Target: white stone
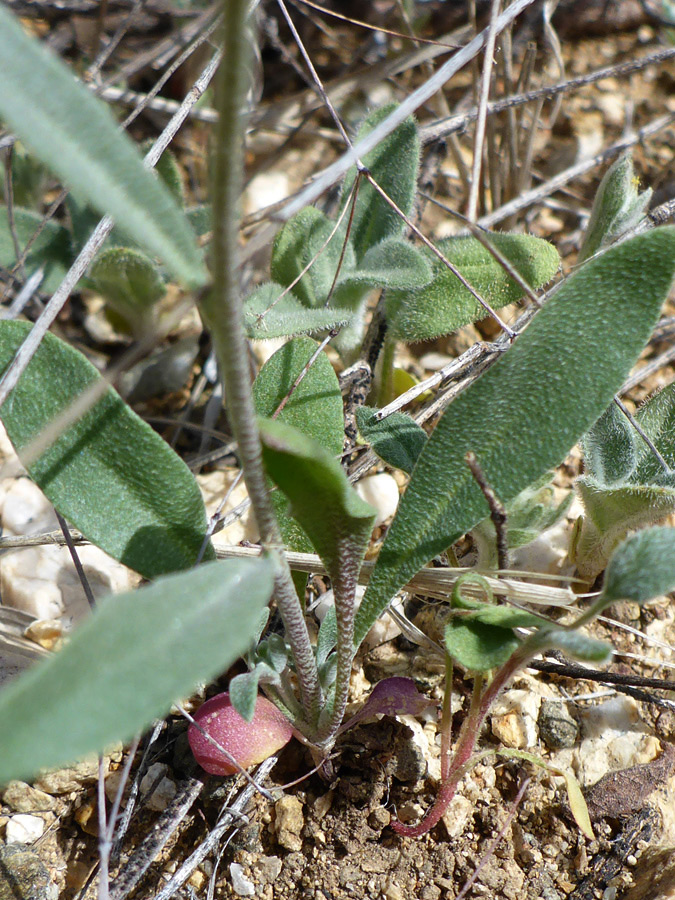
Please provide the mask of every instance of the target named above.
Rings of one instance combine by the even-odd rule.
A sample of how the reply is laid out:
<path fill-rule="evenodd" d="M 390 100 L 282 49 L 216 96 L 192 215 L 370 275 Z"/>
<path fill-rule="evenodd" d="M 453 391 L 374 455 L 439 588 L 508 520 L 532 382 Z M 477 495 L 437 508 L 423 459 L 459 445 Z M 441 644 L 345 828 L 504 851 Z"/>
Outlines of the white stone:
<path fill-rule="evenodd" d="M 223 499 L 227 496 L 227 501 L 220 515 L 225 515 L 247 499 L 247 492 L 243 479 L 240 479 L 236 486 L 232 488 L 233 483 L 241 470 L 233 468 L 226 468 L 206 473 L 197 475 L 197 482 L 202 493 L 208 517 L 214 515 Z M 259 536 L 250 505 L 242 516 L 230 525 L 213 536 L 212 540 L 214 547 L 238 545 L 243 539 L 256 543 Z"/>
<path fill-rule="evenodd" d="M 140 784 L 141 794 L 145 796 L 145 807 L 157 811 L 164 811 L 169 805 L 175 796 L 177 789 L 174 781 L 166 776 L 168 765 L 157 763 L 149 767 Z"/>
<path fill-rule="evenodd" d="M 45 829 L 45 823 L 43 819 L 37 816 L 26 814 L 18 814 L 11 817 L 7 823 L 5 833 L 5 840 L 7 844 L 32 844 L 41 837 Z"/>
<path fill-rule="evenodd" d="M 492 707 L 491 724 L 492 732 L 499 741 L 507 747 L 522 749 L 536 747 L 538 735 L 537 721 L 541 697 L 531 691 L 512 689 L 503 693 Z"/>
<path fill-rule="evenodd" d="M 570 534 L 570 528 L 568 520 L 564 519 L 544 531 L 533 541 L 511 552 L 510 557 L 510 564 L 511 568 L 547 574 L 564 575 L 573 575 L 575 566 L 569 561 L 568 553 Z"/>
<path fill-rule="evenodd" d="M 249 183 L 244 193 L 243 200 L 243 206 L 245 214 L 251 214 L 280 202 L 287 198 L 290 192 L 289 180 L 286 173 L 277 171 L 259 173 Z"/>
<path fill-rule="evenodd" d="M 233 891 L 240 897 L 250 897 L 255 895 L 255 886 L 249 879 L 245 877 L 243 868 L 240 864 L 234 863 L 230 863 L 230 872 L 232 887 Z"/>
<path fill-rule="evenodd" d="M 5 534 L 18 535 L 33 535 L 58 529 L 58 521 L 51 503 L 47 499 L 35 483 L 26 477 L 10 478 L 3 481 L 4 497 L 1 510 L 3 530 Z"/>
<path fill-rule="evenodd" d="M 449 838 L 456 838 L 463 834 L 471 819 L 476 806 L 467 797 L 456 793 L 442 817 L 442 821 L 444 825 Z"/>
<path fill-rule="evenodd" d="M 364 477 L 355 485 L 356 491 L 362 499 L 375 508 L 376 512 L 375 527 L 381 525 L 395 513 L 399 502 L 399 488 L 394 478 L 386 472 Z"/>

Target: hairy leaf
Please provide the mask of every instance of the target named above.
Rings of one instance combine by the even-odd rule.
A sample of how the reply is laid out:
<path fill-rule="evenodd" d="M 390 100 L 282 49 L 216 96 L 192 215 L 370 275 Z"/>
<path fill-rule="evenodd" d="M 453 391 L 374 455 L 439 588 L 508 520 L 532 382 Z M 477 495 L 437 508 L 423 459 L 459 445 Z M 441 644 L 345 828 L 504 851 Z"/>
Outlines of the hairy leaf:
<path fill-rule="evenodd" d="M 543 629 L 532 638 L 532 644 L 540 649 L 556 648 L 568 655 L 581 661 L 599 663 L 606 662 L 611 658 L 613 651 L 612 647 L 608 643 L 591 638 L 578 631 L 558 628 Z"/>
<path fill-rule="evenodd" d="M 415 120 L 409 117 L 362 159 L 376 182 L 404 214 L 411 215 L 414 204 L 420 156 L 420 142 Z M 357 263 L 361 261 L 370 248 L 388 238 L 401 236 L 406 227 L 405 223 L 391 207 L 365 179 L 361 179 L 351 227 L 351 240 L 355 250 Z M 391 113 L 396 105 L 390 104 L 373 111 L 366 119 L 357 133 L 356 142 L 360 141 Z M 346 175 L 342 192 L 342 206 L 347 202 L 356 177 L 356 169 L 352 168 Z"/>
<path fill-rule="evenodd" d="M 362 721 L 377 715 L 386 715 L 390 716 L 405 715 L 419 716 L 434 703 L 418 691 L 413 679 L 400 676 L 393 676 L 384 679 L 376 684 L 366 702 L 357 713 L 341 726 L 340 732 L 349 730 Z"/>
<path fill-rule="evenodd" d="M 630 600 L 638 603 L 642 603 L 675 589 L 675 528 L 663 526 L 643 530 L 627 538 L 615 551 L 607 568 L 602 597 L 608 604 L 620 600 Z"/>
<path fill-rule="evenodd" d="M 0 729 L 4 737 L 0 762 L 0 783 L 35 775 L 39 768 L 69 763 L 89 752 L 102 750 L 113 741 L 127 740 L 169 711 L 170 704 L 189 694 L 199 682 L 208 681 L 232 664 L 251 642 L 262 607 L 268 602 L 273 586 L 273 564 L 265 559 L 245 561 L 230 560 L 203 565 L 189 572 L 166 578 L 146 588 L 103 600 L 92 616 L 77 630 L 63 650 L 33 668 L 0 693 Z"/>
<path fill-rule="evenodd" d="M 504 664 L 521 643 L 510 628 L 501 628 L 466 619 L 462 617 L 453 617 L 447 625 L 445 631 L 445 646 L 448 653 L 456 663 L 470 671 L 483 672 Z"/>
<path fill-rule="evenodd" d="M 416 291 L 388 291 L 386 299 L 387 321 L 394 337 L 408 342 L 425 340 L 439 337 L 486 316 L 485 310 L 452 272 L 433 254 L 427 250 L 434 278 L 428 286 Z M 460 236 L 438 241 L 438 248 L 456 267 L 482 298 L 494 308 L 502 307 L 521 298 L 524 292 L 482 244 L 473 236 Z M 505 257 L 532 288 L 541 287 L 552 279 L 559 267 L 559 257 L 555 248 L 547 242 L 532 235 L 492 233 L 488 236 L 495 248 Z"/>
<path fill-rule="evenodd" d="M 69 234 L 64 227 L 53 221 L 43 223 L 43 217 L 30 211 L 14 206 L 14 227 L 19 246 L 22 251 L 39 227 L 44 225 L 43 229 L 32 245 L 24 262 L 25 272 L 29 276 L 40 267 L 44 267 L 44 277 L 39 289 L 44 292 L 53 292 L 58 287 L 70 264 L 72 255 Z M 16 254 L 6 206 L 0 206 L 0 266 L 12 270 L 16 262 Z"/>
<path fill-rule="evenodd" d="M 107 105 L 97 99 L 52 52 L 27 35 L 15 17 L 6 8 L 0 7 L 0 57 L 2 61 L 3 89 L 0 93 L 0 118 L 29 145 L 34 155 L 102 213 L 109 213 L 125 232 L 150 252 L 160 257 L 175 276 L 193 288 L 200 286 L 208 279 L 202 254 L 187 220 L 166 187 L 144 166 L 136 147 L 120 129 Z"/>
<path fill-rule="evenodd" d="M 290 293 L 281 296 L 285 289 L 276 283 L 266 283 L 257 288 L 244 302 L 244 327 L 249 338 L 261 340 L 311 333 L 330 329 L 350 322 L 352 318 L 351 312 L 343 309 L 325 308 L 312 309 L 305 306 Z"/>
<path fill-rule="evenodd" d="M 643 218 L 652 194 L 651 188 L 640 194 L 638 190 L 639 182 L 635 175 L 631 155 L 627 153 L 612 164 L 601 181 L 594 201 L 590 219 L 578 258 L 579 262 L 585 261 L 633 227 Z"/>
<path fill-rule="evenodd" d="M 358 427 L 363 439 L 370 444 L 377 455 L 390 465 L 410 474 L 427 440 L 427 433 L 409 416 L 402 413 L 395 413 L 380 421 L 373 420 L 377 410 L 366 406 L 356 407 L 356 418 Z"/>
<path fill-rule="evenodd" d="M 597 483 L 606 486 L 616 485 L 628 479 L 636 466 L 638 455 L 636 441 L 641 440 L 635 433 L 631 424 L 614 402 L 608 408 L 583 438 L 584 464 L 585 471 Z"/>
<path fill-rule="evenodd" d="M 398 238 L 391 238 L 376 245 L 367 252 L 357 268 L 341 277 L 339 281 L 339 289 L 335 296 L 339 300 L 346 285 L 363 285 L 375 288 L 390 288 L 400 290 L 410 290 L 423 287 L 431 281 L 432 275 L 431 265 L 426 255 L 405 241 Z"/>
<path fill-rule="evenodd" d="M 672 473 L 675 469 L 675 383 L 671 383 L 644 404 L 637 413 L 637 421 L 658 449 Z M 675 481 L 671 475 L 666 474 L 661 464 L 647 445 L 641 438 L 636 436 L 638 459 L 637 467 L 631 476 L 631 482 L 638 484 L 663 484 L 675 487 Z"/>
<path fill-rule="evenodd" d="M 505 504 L 546 471 L 556 465 L 609 404 L 645 344 L 671 286 L 675 264 L 675 228 L 663 228 L 631 239 L 587 264 L 564 283 L 506 354 L 456 399 L 443 416 L 423 450 L 379 556 L 364 599 L 357 614 L 356 639 L 359 643 L 394 594 L 427 562 L 449 546 L 488 514 L 487 504 L 464 459 L 467 452 L 473 452 L 487 479 Z"/>
<path fill-rule="evenodd" d="M 166 287 L 157 267 L 145 254 L 132 248 L 115 247 L 103 251 L 95 260 L 90 269 L 89 274 L 94 286 L 115 311 L 129 323 L 135 333 L 142 334 L 148 327 L 152 319 L 152 307 L 166 294 Z"/>
<path fill-rule="evenodd" d="M 0 416 L 20 458 L 36 439 L 47 438 L 47 448 L 25 463 L 30 475 L 58 510 L 91 541 L 124 564 L 150 578 L 194 565 L 206 531 L 206 517 L 201 495 L 192 473 L 174 451 L 122 401 L 113 388 L 105 388 L 101 398 L 78 420 L 55 439 L 47 432 L 57 417 L 69 409 L 83 392 L 101 383 L 101 376 L 84 356 L 53 335 L 47 334 L 14 391 L 0 409 Z M 0 321 L 0 372 L 6 369 L 31 328 L 29 322 Z M 207 547 L 207 558 L 212 558 L 213 550 Z"/>

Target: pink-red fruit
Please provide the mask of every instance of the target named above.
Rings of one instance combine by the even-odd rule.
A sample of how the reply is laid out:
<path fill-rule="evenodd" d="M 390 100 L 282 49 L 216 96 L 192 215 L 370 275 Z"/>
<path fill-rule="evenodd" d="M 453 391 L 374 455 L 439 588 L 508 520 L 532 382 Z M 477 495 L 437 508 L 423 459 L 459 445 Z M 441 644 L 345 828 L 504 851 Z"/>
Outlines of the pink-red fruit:
<path fill-rule="evenodd" d="M 228 693 L 220 693 L 207 701 L 194 713 L 194 719 L 204 731 L 228 751 L 241 767 L 246 769 L 265 760 L 288 743 L 293 735 L 291 724 L 274 704 L 262 696 L 258 696 L 252 721 L 247 723 L 232 706 Z M 238 770 L 194 725 L 189 725 L 188 740 L 196 760 L 203 769 L 210 774 L 225 776 L 233 774 Z"/>

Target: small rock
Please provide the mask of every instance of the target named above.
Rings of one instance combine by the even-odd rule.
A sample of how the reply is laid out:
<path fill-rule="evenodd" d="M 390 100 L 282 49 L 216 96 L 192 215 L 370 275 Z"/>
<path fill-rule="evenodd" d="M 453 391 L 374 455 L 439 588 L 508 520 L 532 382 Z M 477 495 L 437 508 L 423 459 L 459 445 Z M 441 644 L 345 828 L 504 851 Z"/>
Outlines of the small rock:
<path fill-rule="evenodd" d="M 274 171 L 260 173 L 251 179 L 243 195 L 243 206 L 245 214 L 249 215 L 284 200 L 290 194 L 290 188 L 288 176 L 285 172 Z"/>
<path fill-rule="evenodd" d="M 64 794 L 79 791 L 83 786 L 95 783 L 98 777 L 98 758 L 94 755 L 90 755 L 74 766 L 43 773 L 34 782 L 35 787 L 49 794 Z M 109 769 L 109 758 L 104 759 L 104 774 Z"/>
<path fill-rule="evenodd" d="M 374 523 L 375 527 L 381 525 L 395 513 L 399 502 L 399 488 L 394 478 L 386 472 L 364 477 L 355 486 L 356 491 L 363 500 L 373 506 L 377 513 Z"/>
<path fill-rule="evenodd" d="M 98 807 L 95 797 L 87 798 L 75 811 L 74 816 L 76 822 L 85 833 L 98 838 L 99 830 Z"/>
<path fill-rule="evenodd" d="M 282 867 L 282 860 L 276 856 L 260 856 L 257 861 L 257 868 L 262 878 L 266 881 L 270 883 L 274 882 L 280 874 Z"/>
<path fill-rule="evenodd" d="M 36 853 L 25 847 L 15 844 L 0 847 L 0 900 L 56 900 L 58 893 L 57 887 L 51 880 L 48 871 Z"/>
<path fill-rule="evenodd" d="M 2 795 L 3 801 L 13 812 L 24 813 L 53 810 L 55 805 L 53 798 L 43 791 L 38 790 L 22 781 L 9 781 Z"/>
<path fill-rule="evenodd" d="M 491 720 L 492 732 L 504 746 L 520 749 L 537 746 L 537 719 L 541 698 L 532 692 L 523 690 L 514 689 L 505 692 L 494 705 Z"/>
<path fill-rule="evenodd" d="M 44 820 L 40 817 L 27 814 L 18 814 L 11 817 L 7 823 L 5 831 L 5 839 L 7 844 L 32 844 L 41 837 L 44 832 L 45 826 Z"/>
<path fill-rule="evenodd" d="M 164 811 L 169 805 L 175 796 L 177 788 L 175 782 L 166 776 L 168 765 L 157 763 L 149 767 L 140 784 L 141 795 L 145 795 L 145 806 L 151 810 Z"/>
<path fill-rule="evenodd" d="M 442 820 L 449 838 L 457 838 L 464 832 L 472 818 L 475 806 L 469 799 L 458 793 L 452 800 L 448 808 L 444 814 Z"/>
<path fill-rule="evenodd" d="M 401 805 L 397 810 L 397 817 L 402 823 L 406 824 L 422 818 L 424 814 L 424 810 L 419 803 L 412 802 L 408 802 Z"/>
<path fill-rule="evenodd" d="M 232 887 L 233 891 L 239 896 L 244 897 L 250 897 L 255 895 L 255 886 L 249 879 L 244 876 L 244 871 L 242 866 L 236 863 L 230 863 L 230 872 Z"/>
<path fill-rule="evenodd" d="M 576 744 L 579 733 L 579 726 L 569 712 L 566 703 L 549 700 L 542 700 L 538 721 L 539 735 L 546 746 L 550 749 L 559 749 L 570 748 Z"/>
<path fill-rule="evenodd" d="M 275 803 L 275 829 L 279 845 L 291 851 L 299 851 L 303 848 L 301 834 L 304 824 L 303 810 L 301 801 L 297 797 L 285 796 Z"/>

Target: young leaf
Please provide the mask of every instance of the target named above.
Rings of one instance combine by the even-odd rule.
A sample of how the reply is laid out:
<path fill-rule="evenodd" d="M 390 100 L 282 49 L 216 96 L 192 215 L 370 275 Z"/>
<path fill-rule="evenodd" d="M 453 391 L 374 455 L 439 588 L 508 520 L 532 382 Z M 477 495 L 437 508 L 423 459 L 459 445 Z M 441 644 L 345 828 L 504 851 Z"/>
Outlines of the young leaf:
<path fill-rule="evenodd" d="M 662 526 L 640 531 L 626 539 L 613 554 L 606 571 L 602 597 L 608 604 L 621 600 L 630 600 L 638 603 L 642 603 L 675 589 L 675 528 Z"/>
<path fill-rule="evenodd" d="M 147 328 L 152 320 L 152 307 L 166 294 L 166 287 L 157 267 L 145 254 L 138 250 L 131 248 L 114 247 L 103 251 L 95 260 L 89 271 L 89 275 L 95 287 L 114 310 L 127 321 L 135 333 L 142 334 Z"/>
<path fill-rule="evenodd" d="M 336 292 L 336 303 L 340 304 L 341 293 L 347 286 L 360 285 L 376 288 L 390 288 L 398 290 L 412 290 L 423 287 L 431 281 L 432 269 L 427 256 L 407 242 L 399 238 L 391 238 L 376 245 L 367 252 L 356 269 L 341 275 Z"/>
<path fill-rule="evenodd" d="M 244 302 L 244 325 L 247 335 L 251 339 L 262 340 L 317 332 L 344 325 L 352 320 L 352 313 L 344 309 L 325 308 L 314 309 L 305 307 L 296 297 L 289 293 L 279 299 L 285 288 L 275 283 L 267 283 L 258 287 Z"/>
<path fill-rule="evenodd" d="M 592 477 L 594 481 L 604 486 L 612 486 L 627 480 L 637 464 L 638 453 L 635 440 L 641 440 L 635 433 L 633 427 L 614 402 L 608 408 L 583 438 L 582 443 L 584 454 L 584 468 L 586 473 Z"/>
<path fill-rule="evenodd" d="M 387 463 L 408 473 L 411 472 L 427 440 L 427 433 L 409 416 L 402 413 L 395 413 L 380 421 L 373 421 L 377 410 L 366 406 L 356 407 L 356 419 L 359 431 L 365 441 L 371 445 L 375 453 Z"/>
<path fill-rule="evenodd" d="M 249 646 L 261 611 L 269 599 L 273 585 L 273 564 L 265 558 L 247 561 L 226 561 L 203 565 L 189 572 L 166 578 L 146 588 L 107 599 L 73 635 L 66 647 L 23 675 L 0 693 L 0 730 L 4 738 L 0 760 L 0 783 L 35 775 L 39 768 L 69 763 L 91 751 L 101 751 L 113 741 L 126 740 L 168 712 L 171 703 L 189 694 L 199 682 L 208 681 L 232 664 Z"/>
<path fill-rule="evenodd" d="M 359 643 L 394 594 L 423 565 L 483 519 L 490 510 L 463 457 L 471 450 L 501 501 L 506 503 L 543 473 L 559 463 L 571 447 L 607 407 L 645 344 L 670 288 L 675 267 L 675 228 L 654 230 L 615 247 L 568 278 L 506 354 L 456 399 L 444 414 L 422 452 L 377 561 L 366 594 L 357 614 L 356 639 Z M 596 347 L 604 346 L 600 366 Z"/>
<path fill-rule="evenodd" d="M 57 437 L 49 439 L 48 447 L 27 464 L 28 473 L 60 512 L 92 542 L 148 579 L 194 565 L 206 530 L 206 517 L 201 494 L 192 474 L 175 452 L 121 400 L 113 389 L 108 387 L 92 408 Z M 20 458 L 32 442 L 46 435 L 54 420 L 71 406 L 83 392 L 100 381 L 100 375 L 84 356 L 53 335 L 47 334 L 14 391 L 0 409 L 0 416 Z M 0 372 L 5 370 L 30 330 L 30 323 L 7 320 L 0 322 Z M 206 558 L 213 558 L 213 550 L 209 546 Z"/>
<path fill-rule="evenodd" d="M 420 142 L 415 120 L 410 116 L 362 160 L 375 181 L 407 216 L 413 211 L 420 156 Z M 357 264 L 361 261 L 370 248 L 388 238 L 401 236 L 406 227 L 404 222 L 390 206 L 365 179 L 361 179 L 351 227 L 351 240 L 355 250 Z M 396 105 L 390 104 L 376 110 L 367 117 L 358 132 L 356 142 L 360 141 L 391 113 Z M 347 202 L 356 177 L 356 169 L 352 168 L 347 174 L 343 185 L 341 206 Z"/>
<path fill-rule="evenodd" d="M 43 217 L 30 211 L 14 206 L 14 229 L 21 251 L 41 225 L 45 226 L 33 244 L 24 263 L 26 274 L 30 275 L 42 266 L 45 274 L 40 286 L 42 292 L 53 292 L 61 282 L 70 264 L 72 256 L 69 232 L 62 226 L 53 221 L 43 222 Z M 6 207 L 0 205 L 0 265 L 6 269 L 12 269 L 16 262 L 15 248 Z"/>
<path fill-rule="evenodd" d="M 290 500 L 292 512 L 309 536 L 324 564 L 332 581 L 336 597 L 353 596 L 361 563 L 372 531 L 375 513 L 370 505 L 361 500 L 350 484 L 338 462 L 320 444 L 307 438 L 298 430 L 276 420 L 261 419 L 260 423 L 264 460 L 268 473 Z"/>
<path fill-rule="evenodd" d="M 462 617 L 453 617 L 447 625 L 445 631 L 445 648 L 453 660 L 468 671 L 481 672 L 503 665 L 522 643 L 509 628 L 501 628 L 466 619 Z"/>
<path fill-rule="evenodd" d="M 429 285 L 419 290 L 410 292 L 388 291 L 386 299 L 387 320 L 393 337 L 409 342 L 431 339 L 439 337 L 486 316 L 485 310 L 459 280 L 437 257 L 427 250 L 434 277 Z M 471 236 L 461 236 L 438 241 L 438 247 L 447 259 L 452 262 L 483 299 L 496 309 L 522 298 L 523 290 L 507 274 L 497 261 L 477 239 Z M 488 238 L 532 288 L 538 288 L 550 281 L 558 270 L 560 262 L 556 249 L 548 242 L 530 235 L 491 233 Z"/>
<path fill-rule="evenodd" d="M 612 488 L 606 488 L 585 475 L 575 482 L 575 487 L 583 503 L 585 515 L 577 526 L 572 539 L 570 556 L 576 564 L 580 575 L 587 578 L 594 578 L 605 568 L 613 551 L 630 530 L 638 529 L 653 524 L 675 512 L 675 487 L 656 485 L 640 485 L 628 484 Z"/>
<path fill-rule="evenodd" d="M 651 188 L 638 194 L 639 181 L 635 176 L 631 154 L 626 154 L 614 162 L 603 177 L 594 201 L 591 215 L 582 246 L 579 253 L 578 262 L 584 262 L 605 246 L 616 240 L 624 233 L 633 227 L 643 218 L 652 194 Z"/>
<path fill-rule="evenodd" d="M 30 148 L 33 154 L 102 213 L 109 213 L 126 233 L 153 254 L 159 256 L 174 275 L 191 287 L 201 286 L 208 279 L 202 255 L 190 226 L 166 187 L 143 166 L 139 153 L 129 138 L 123 134 L 108 107 L 96 98 L 52 52 L 27 35 L 12 13 L 0 6 L 0 55 L 3 71 L 3 89 L 0 93 L 0 117 Z"/>

